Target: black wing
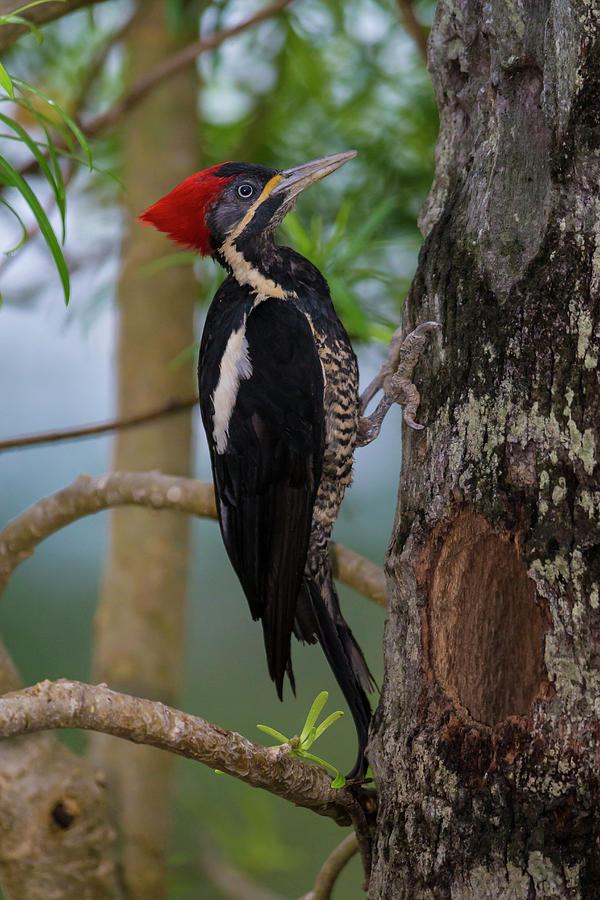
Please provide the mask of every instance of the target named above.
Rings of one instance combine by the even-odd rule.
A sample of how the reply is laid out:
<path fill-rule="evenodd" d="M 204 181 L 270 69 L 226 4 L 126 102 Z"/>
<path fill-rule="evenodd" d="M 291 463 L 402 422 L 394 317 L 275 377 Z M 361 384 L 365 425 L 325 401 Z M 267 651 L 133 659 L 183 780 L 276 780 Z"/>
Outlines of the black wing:
<path fill-rule="evenodd" d="M 290 660 L 290 640 L 307 553 L 314 502 L 321 475 L 324 447 L 323 375 L 312 332 L 305 316 L 289 301 L 270 299 L 227 315 L 221 303 L 220 321 L 207 322 L 201 353 L 199 378 L 201 410 L 210 448 L 219 519 L 225 546 L 247 597 L 253 618 L 262 620 L 269 672 L 281 697 L 286 669 L 294 686 Z M 245 339 L 243 365 L 237 356 L 239 382 L 228 392 L 216 393 L 219 378 L 232 369 L 221 363 L 228 338 L 235 329 L 238 341 Z M 223 409 L 223 393 L 231 407 L 225 437 L 222 424 L 229 409 Z M 215 425 L 215 396 L 219 421 L 218 429 Z"/>

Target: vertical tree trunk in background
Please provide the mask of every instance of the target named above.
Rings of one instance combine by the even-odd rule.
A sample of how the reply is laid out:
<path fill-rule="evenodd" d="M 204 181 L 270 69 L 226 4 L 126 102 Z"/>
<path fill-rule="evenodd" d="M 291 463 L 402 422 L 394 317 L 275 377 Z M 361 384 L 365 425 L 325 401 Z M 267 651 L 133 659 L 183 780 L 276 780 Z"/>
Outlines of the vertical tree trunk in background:
<path fill-rule="evenodd" d="M 598 367 L 600 344 L 600 4 L 587 0 L 441 0 L 430 40 L 430 64 L 441 117 L 436 176 L 422 223 L 426 238 L 406 308 L 406 327 L 434 318 L 444 326 L 417 374 L 426 431 L 406 433 L 397 520 L 388 560 L 391 594 L 385 642 L 386 676 L 370 754 L 381 794 L 371 898 L 600 898 L 600 486 L 599 482 L 600 402 Z"/>
<path fill-rule="evenodd" d="M 173 366 L 174 357 L 193 343 L 193 306 L 197 288 L 189 267 L 172 267 L 144 275 L 143 267 L 171 251 L 168 242 L 154 230 L 142 228 L 136 221 L 137 215 L 197 168 L 197 78 L 192 66 L 161 87 L 127 118 L 124 133 L 124 179 L 128 186 L 124 262 L 119 285 L 118 414 L 127 415 L 160 405 L 174 397 L 189 397 L 194 391 L 192 365 Z M 97 619 L 94 677 L 116 689 L 177 705 L 181 684 L 185 595 L 190 522 L 188 517 L 133 509 L 116 511 L 111 518 L 110 545 Z M 165 897 L 164 856 L 169 829 L 173 756 L 102 736 L 93 736 L 92 757 L 107 773 L 122 837 L 125 883 L 133 899 L 154 900 Z M 191 475 L 191 412 L 118 434 L 113 466 L 114 470 L 158 470 L 179 475 Z M 126 40 L 131 83 L 179 46 L 167 29 L 163 0 L 148 0 Z"/>

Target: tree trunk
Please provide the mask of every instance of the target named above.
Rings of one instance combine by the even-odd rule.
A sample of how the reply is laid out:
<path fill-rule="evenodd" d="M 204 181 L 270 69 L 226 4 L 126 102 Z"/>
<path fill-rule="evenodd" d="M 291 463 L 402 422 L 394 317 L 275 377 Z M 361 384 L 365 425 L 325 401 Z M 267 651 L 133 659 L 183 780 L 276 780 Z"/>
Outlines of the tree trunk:
<path fill-rule="evenodd" d="M 370 754 L 381 796 L 370 898 L 600 898 L 599 744 L 600 726 L 600 485 L 598 480 L 600 311 L 600 6 L 597 0 L 441 0 L 428 48 L 441 119 L 436 176 L 422 222 L 425 238 L 418 270 L 404 310 L 407 329 L 426 319 L 437 319 L 444 328 L 416 373 L 426 431 L 405 434 L 398 512 L 388 561 L 391 595 L 385 642 L 386 674 Z"/>
<path fill-rule="evenodd" d="M 126 226 L 129 231 L 119 285 L 118 412 L 124 416 L 156 407 L 173 399 L 191 397 L 195 390 L 192 364 L 177 365 L 176 356 L 194 343 L 193 312 L 197 287 L 190 266 L 168 267 L 152 272 L 143 269 L 174 249 L 154 229 L 143 229 L 136 220 L 139 213 L 197 168 L 197 76 L 191 67 L 161 87 L 126 119 L 124 165 L 128 188 Z M 186 582 L 190 519 L 176 513 L 124 508 L 112 514 L 110 544 L 96 624 L 94 677 L 118 690 L 178 706 L 182 670 Z M 96 734 L 91 741 L 93 759 L 105 770 L 113 794 L 122 843 L 124 879 L 132 899 L 159 900 L 165 897 L 165 861 L 171 812 L 173 756 Z M 126 471 L 155 469 L 175 475 L 191 475 L 191 410 L 117 435 L 113 469 Z M 159 0 L 145 0 L 142 11 L 127 36 L 130 81 L 135 80 L 182 44 L 168 33 L 165 5 Z"/>

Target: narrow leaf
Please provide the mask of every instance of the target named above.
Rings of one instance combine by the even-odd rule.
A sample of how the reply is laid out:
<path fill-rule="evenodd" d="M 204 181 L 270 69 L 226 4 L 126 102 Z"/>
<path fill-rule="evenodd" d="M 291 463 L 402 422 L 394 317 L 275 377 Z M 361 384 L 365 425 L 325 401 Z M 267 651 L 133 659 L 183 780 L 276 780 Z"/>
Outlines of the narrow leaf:
<path fill-rule="evenodd" d="M 283 743 L 288 743 L 289 739 L 284 735 L 280 732 L 266 725 L 258 724 L 257 727 L 260 730 Z"/>
<path fill-rule="evenodd" d="M 25 225 L 19 214 L 9 202 L 1 196 L 0 198 L 0 202 L 10 210 L 10 211 L 18 221 L 22 230 L 22 235 L 20 240 L 14 247 L 4 251 L 7 254 L 12 254 L 22 247 L 27 239 L 27 230 Z"/>
<path fill-rule="evenodd" d="M 43 4 L 48 2 L 52 2 L 52 0 L 32 0 L 32 1 L 20 7 L 13 11 L 8 15 L 14 16 L 19 14 L 35 6 Z M 57 0 L 57 2 L 65 2 L 65 0 Z"/>
<path fill-rule="evenodd" d="M 55 117 L 51 117 L 45 114 L 38 108 L 32 104 L 28 97 L 23 95 L 14 97 L 14 102 L 31 113 L 34 117 L 40 127 L 44 132 L 48 145 L 52 143 L 52 139 L 49 132 L 48 127 L 54 128 L 58 130 L 66 144 L 72 149 L 73 144 L 71 134 L 63 122 Z"/>
<path fill-rule="evenodd" d="M 6 92 L 11 98 L 14 98 L 14 90 L 12 81 L 10 76 L 4 66 L 0 62 L 0 85 Z"/>
<path fill-rule="evenodd" d="M 63 232 L 63 243 L 65 238 L 65 220 L 66 204 L 64 184 L 61 172 L 54 153 L 54 160 L 56 164 L 54 173 L 52 172 L 44 155 L 40 150 L 38 144 L 31 138 L 27 132 L 19 123 L 0 112 L 0 121 L 13 130 L 27 147 L 35 158 L 40 168 L 53 191 L 61 217 Z"/>
<path fill-rule="evenodd" d="M 328 691 L 323 691 L 318 694 L 313 703 L 310 709 L 300 736 L 300 741 L 301 745 L 305 743 L 321 712 L 328 699 Z"/>
<path fill-rule="evenodd" d="M 336 711 L 331 714 L 317 727 L 315 736 L 315 740 L 319 738 L 334 722 L 344 715 L 343 711 Z"/>
<path fill-rule="evenodd" d="M 14 82 L 21 91 L 26 90 L 36 95 L 46 102 L 51 107 L 56 110 L 75 136 L 87 156 L 89 167 L 92 168 L 92 159 L 90 147 L 82 131 L 69 114 L 54 101 L 38 89 L 20 79 L 14 79 Z"/>
<path fill-rule="evenodd" d="M 347 782 L 336 767 L 324 760 L 310 753 L 299 750 L 292 754 L 309 760 L 321 766 L 334 772 L 336 776 L 334 783 L 336 787 L 341 787 Z"/>
<path fill-rule="evenodd" d="M 58 241 L 46 214 L 29 185 L 6 159 L 0 156 L 0 175 L 6 183 L 14 187 L 20 192 L 32 211 L 54 259 L 57 270 L 61 279 L 65 298 L 65 303 L 68 304 L 70 292 L 70 285 L 68 269 Z"/>
<path fill-rule="evenodd" d="M 0 25 L 9 24 L 21 25 L 29 29 L 35 36 L 39 44 L 41 44 L 43 39 L 41 31 L 31 22 L 27 19 L 19 15 L 10 13 L 9 15 L 0 17 Z"/>

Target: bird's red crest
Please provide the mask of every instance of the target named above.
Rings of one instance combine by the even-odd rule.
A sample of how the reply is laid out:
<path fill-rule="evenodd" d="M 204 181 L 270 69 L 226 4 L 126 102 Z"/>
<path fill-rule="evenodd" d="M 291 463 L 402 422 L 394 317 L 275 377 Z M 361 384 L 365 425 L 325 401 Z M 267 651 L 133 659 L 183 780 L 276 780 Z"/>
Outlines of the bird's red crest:
<path fill-rule="evenodd" d="M 217 165 L 189 176 L 169 193 L 143 212 L 137 219 L 143 224 L 150 224 L 167 234 L 169 238 L 177 244 L 198 250 L 203 255 L 209 255 L 211 251 L 209 230 L 205 219 L 211 206 L 217 201 L 230 177 L 219 177 L 218 172 L 222 165 Z"/>

